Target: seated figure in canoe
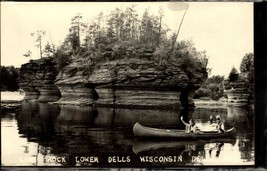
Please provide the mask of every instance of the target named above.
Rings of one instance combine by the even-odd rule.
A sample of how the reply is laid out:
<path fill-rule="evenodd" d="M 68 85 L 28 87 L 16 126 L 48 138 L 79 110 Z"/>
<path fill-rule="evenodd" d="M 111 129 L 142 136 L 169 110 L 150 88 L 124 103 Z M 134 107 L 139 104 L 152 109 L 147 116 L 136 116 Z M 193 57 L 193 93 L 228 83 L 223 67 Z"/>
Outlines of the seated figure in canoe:
<path fill-rule="evenodd" d="M 212 131 L 220 133 L 224 133 L 225 131 L 224 125 L 222 121 L 220 116 L 218 115 L 214 118 L 216 118 L 216 122 L 213 122 L 213 117 L 214 116 L 210 115 L 210 120 L 209 120 L 211 127 L 216 127 L 210 131 Z"/>
<path fill-rule="evenodd" d="M 183 120 L 183 116 L 180 117 L 182 118 L 180 118 L 182 122 L 186 127 L 186 132 L 190 133 L 190 132 L 194 133 L 198 132 L 198 129 L 196 125 L 195 124 L 194 120 L 192 119 L 189 120 L 189 123 L 187 123 Z"/>
<path fill-rule="evenodd" d="M 221 120 L 220 116 L 218 114 L 216 117 L 216 129 L 218 132 L 219 133 L 224 133 L 225 132 L 224 125 Z"/>
<path fill-rule="evenodd" d="M 190 118 L 189 123 L 187 123 L 183 120 L 183 116 L 181 116 L 181 120 L 182 122 L 186 127 L 186 132 L 191 133 L 189 132 L 194 133 L 199 133 L 200 130 L 197 127 L 193 119 L 191 119 Z M 216 128 L 210 131 L 212 132 L 214 131 L 220 133 L 224 133 L 225 131 L 223 122 L 222 122 L 220 117 L 218 114 L 216 117 L 216 123 L 213 123 L 215 127 Z"/>
<path fill-rule="evenodd" d="M 209 120 L 211 126 L 213 123 L 213 117 L 214 116 L 210 115 L 210 119 Z"/>

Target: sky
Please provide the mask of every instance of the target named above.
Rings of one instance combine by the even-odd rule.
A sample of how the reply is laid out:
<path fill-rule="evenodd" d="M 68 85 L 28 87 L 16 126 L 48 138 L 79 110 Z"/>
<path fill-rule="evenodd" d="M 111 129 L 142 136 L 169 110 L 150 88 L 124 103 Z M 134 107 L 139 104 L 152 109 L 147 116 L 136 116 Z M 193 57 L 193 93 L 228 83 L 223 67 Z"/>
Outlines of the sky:
<path fill-rule="evenodd" d="M 125 8 L 133 4 L 137 5 L 137 10 L 141 14 L 147 7 L 151 13 L 157 13 L 159 6 L 164 10 L 164 16 L 163 21 L 172 31 L 176 32 L 187 7 L 188 8 L 178 36 L 178 41 L 183 40 L 192 40 L 198 51 L 206 51 L 209 58 L 208 68 L 212 68 L 211 75 L 223 75 L 227 78 L 233 66 L 238 70 L 243 57 L 246 53 L 250 53 L 254 51 L 253 42 L 253 3 L 249 2 L 191 2 L 187 3 L 175 2 L 142 2 L 134 3 L 122 2 L 118 3 L 112 2 L 27 2 L 1 2 L 1 65 L 7 66 L 12 65 L 16 67 L 20 67 L 24 63 L 28 62 L 30 58 L 27 58 L 23 56 L 28 50 L 32 51 L 32 55 L 31 59 L 39 59 L 39 49 L 35 47 L 34 38 L 29 34 L 41 30 L 45 30 L 46 34 L 43 41 L 50 41 L 57 45 L 63 42 L 69 30 L 71 19 L 76 13 L 81 13 L 85 22 L 90 22 L 90 19 L 102 11 L 106 14 L 117 7 Z"/>

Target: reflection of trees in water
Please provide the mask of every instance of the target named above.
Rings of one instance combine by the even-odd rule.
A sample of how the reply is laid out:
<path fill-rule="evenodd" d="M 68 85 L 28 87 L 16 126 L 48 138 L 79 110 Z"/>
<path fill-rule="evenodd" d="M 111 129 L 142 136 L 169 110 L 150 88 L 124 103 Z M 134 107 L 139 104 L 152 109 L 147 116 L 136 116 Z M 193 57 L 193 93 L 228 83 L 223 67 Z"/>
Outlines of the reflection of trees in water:
<path fill-rule="evenodd" d="M 254 157 L 254 153 L 253 142 L 251 141 L 252 139 L 252 137 L 248 138 L 250 139 L 244 138 L 246 139 L 240 139 L 238 143 L 239 150 L 241 154 L 241 159 L 243 159 L 249 161 L 253 161 Z"/>
<path fill-rule="evenodd" d="M 246 112 L 247 116 L 246 119 L 248 127 L 249 130 L 253 130 L 254 126 L 254 110 L 252 106 L 246 106 L 247 110 L 247 114 Z"/>
<path fill-rule="evenodd" d="M 169 110 L 147 109 L 143 109 L 121 108 L 109 108 L 99 107 L 98 110 L 101 117 L 98 117 L 96 121 L 99 124 L 104 124 L 110 126 L 112 126 L 109 124 L 120 125 L 129 125 L 133 126 L 136 122 L 140 122 L 141 124 L 149 126 L 149 125 L 153 125 L 166 126 L 173 125 L 171 126 L 178 124 L 179 120 L 179 118 L 180 110 Z"/>
<path fill-rule="evenodd" d="M 60 109 L 59 117 L 57 118 L 57 122 L 58 124 L 67 125 L 84 125 L 90 127 L 94 125 L 95 121 L 98 116 L 98 110 L 95 108 L 88 106 L 71 106 L 63 105 L 61 106 L 60 107 L 61 111 Z"/>
<path fill-rule="evenodd" d="M 227 119 L 227 123 L 231 124 L 236 124 L 237 127 L 239 127 L 239 130 L 244 130 L 252 132 L 253 128 L 254 114 L 253 114 L 254 112 L 252 108 L 252 106 L 238 106 L 230 105 L 228 106 L 227 107 L 228 116 Z"/>

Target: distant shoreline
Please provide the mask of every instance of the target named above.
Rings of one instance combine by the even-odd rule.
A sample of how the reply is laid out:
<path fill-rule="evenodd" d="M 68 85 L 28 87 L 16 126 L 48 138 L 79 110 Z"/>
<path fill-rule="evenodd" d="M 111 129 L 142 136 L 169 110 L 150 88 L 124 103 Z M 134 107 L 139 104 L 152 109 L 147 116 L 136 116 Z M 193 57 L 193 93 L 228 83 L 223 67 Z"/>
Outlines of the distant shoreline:
<path fill-rule="evenodd" d="M 24 93 L 20 93 L 19 91 L 10 92 L 12 91 L 4 91 L 2 92 L 1 90 L 1 103 L 14 103 L 21 102 L 24 98 L 25 94 Z"/>

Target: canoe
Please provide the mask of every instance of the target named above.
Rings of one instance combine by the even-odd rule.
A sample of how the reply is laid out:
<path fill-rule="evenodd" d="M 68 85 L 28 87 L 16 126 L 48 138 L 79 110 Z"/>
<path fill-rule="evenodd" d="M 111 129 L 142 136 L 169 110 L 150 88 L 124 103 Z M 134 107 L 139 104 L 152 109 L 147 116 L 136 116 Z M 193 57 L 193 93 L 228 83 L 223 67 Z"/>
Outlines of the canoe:
<path fill-rule="evenodd" d="M 154 128 L 143 126 L 137 122 L 134 126 L 133 129 L 134 135 L 138 137 L 149 138 L 173 138 L 192 139 L 208 139 L 217 138 L 230 137 L 235 135 L 235 128 L 230 128 L 232 129 L 227 130 L 223 133 L 220 133 L 212 131 L 205 132 L 201 131 L 197 133 L 188 133 L 184 131 L 186 130 L 167 129 L 162 129 Z"/>
<path fill-rule="evenodd" d="M 206 144 L 221 143 L 225 143 L 230 144 L 233 146 L 234 146 L 236 142 L 236 138 L 221 138 L 217 139 L 213 139 L 195 140 L 185 140 L 177 141 L 173 140 L 169 141 L 155 140 L 156 141 L 150 140 L 146 141 L 137 141 L 133 144 L 132 149 L 135 154 L 137 154 L 144 151 L 151 151 L 167 149 L 171 148 L 180 149 L 178 148 L 183 148 L 188 145 L 200 146 L 204 147 Z"/>

